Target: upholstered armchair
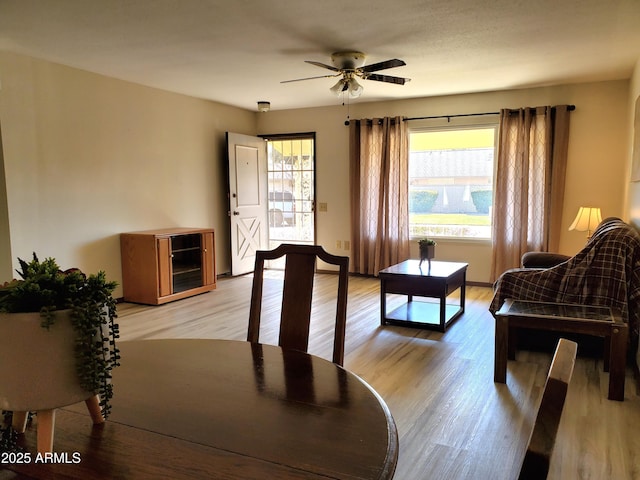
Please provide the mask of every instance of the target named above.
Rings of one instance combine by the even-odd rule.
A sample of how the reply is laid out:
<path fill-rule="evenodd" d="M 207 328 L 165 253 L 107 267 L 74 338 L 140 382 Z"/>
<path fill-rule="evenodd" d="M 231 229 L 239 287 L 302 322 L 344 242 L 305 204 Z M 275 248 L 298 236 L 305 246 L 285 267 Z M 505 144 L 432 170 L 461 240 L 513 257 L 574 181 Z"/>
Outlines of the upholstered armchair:
<path fill-rule="evenodd" d="M 618 218 L 610 217 L 601 222 L 584 248 L 573 257 L 568 257 L 555 254 L 528 253 L 523 258 L 523 268 L 509 270 L 503 273 L 494 285 L 494 296 L 489 309 L 493 313 L 497 312 L 506 298 L 522 300 L 580 304 L 615 307 L 621 312 L 622 318 L 629 326 L 630 350 L 636 358 L 638 364 L 638 330 L 640 322 L 640 235 L 636 229 Z"/>
<path fill-rule="evenodd" d="M 523 268 L 551 268 L 572 258 L 569 256 L 557 253 L 532 251 L 530 252 L 526 252 L 522 257 L 521 262 Z"/>

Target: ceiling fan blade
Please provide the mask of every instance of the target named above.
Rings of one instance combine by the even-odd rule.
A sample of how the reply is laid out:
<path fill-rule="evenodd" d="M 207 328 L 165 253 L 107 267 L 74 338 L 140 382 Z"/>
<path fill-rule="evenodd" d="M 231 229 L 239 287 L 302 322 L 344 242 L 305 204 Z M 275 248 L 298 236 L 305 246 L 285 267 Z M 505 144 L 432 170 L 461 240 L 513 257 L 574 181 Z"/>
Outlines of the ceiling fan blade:
<path fill-rule="evenodd" d="M 331 75 L 326 75 L 310 77 L 295 79 L 282 81 L 279 83 L 288 83 L 302 81 L 306 80 L 322 78 L 335 77 L 341 75 L 339 74 L 329 74 Z"/>
<path fill-rule="evenodd" d="M 319 67 L 324 68 L 337 72 L 339 71 L 339 69 L 333 66 L 328 65 L 318 62 L 305 60 L 305 62 Z"/>
<path fill-rule="evenodd" d="M 398 59 L 392 59 L 385 61 L 363 66 L 360 70 L 364 72 L 370 72 L 382 70 L 406 65 L 405 61 Z"/>
<path fill-rule="evenodd" d="M 305 60 L 305 63 L 310 63 L 311 65 L 315 65 L 316 67 L 327 68 L 335 72 L 339 72 L 341 70 L 339 69 L 330 65 L 324 64 L 326 63 L 315 62 L 311 60 Z"/>
<path fill-rule="evenodd" d="M 396 77 L 387 75 L 375 74 L 366 74 L 361 77 L 366 80 L 371 80 L 402 85 L 411 80 L 408 78 Z"/>

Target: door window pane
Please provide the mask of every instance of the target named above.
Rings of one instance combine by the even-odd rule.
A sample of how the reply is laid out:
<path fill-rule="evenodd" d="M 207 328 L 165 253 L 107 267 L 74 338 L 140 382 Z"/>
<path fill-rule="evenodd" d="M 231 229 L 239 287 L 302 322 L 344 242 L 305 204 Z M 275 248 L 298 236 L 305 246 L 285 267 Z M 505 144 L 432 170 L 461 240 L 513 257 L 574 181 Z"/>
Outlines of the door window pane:
<path fill-rule="evenodd" d="M 315 240 L 314 224 L 315 178 L 314 139 L 310 138 L 274 139 L 268 139 L 268 162 L 269 228 L 270 248 L 274 248 L 281 243 L 302 243 L 313 244 Z"/>

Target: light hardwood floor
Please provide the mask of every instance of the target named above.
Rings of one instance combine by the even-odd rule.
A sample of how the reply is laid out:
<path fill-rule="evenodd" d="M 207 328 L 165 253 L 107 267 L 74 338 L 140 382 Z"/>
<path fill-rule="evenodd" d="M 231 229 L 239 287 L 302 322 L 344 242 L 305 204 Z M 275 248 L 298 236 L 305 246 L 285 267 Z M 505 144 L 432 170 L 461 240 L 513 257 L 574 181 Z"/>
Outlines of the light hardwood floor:
<path fill-rule="evenodd" d="M 400 480 L 437 479 L 507 480 L 517 478 L 538 399 L 551 361 L 551 353 L 519 351 L 516 362 L 508 362 L 508 384 L 493 384 L 494 321 L 487 309 L 492 293 L 490 288 L 468 287 L 465 313 L 443 333 L 400 327 L 380 326 L 379 282 L 376 278 L 350 277 L 345 355 L 345 367 L 359 375 L 381 394 L 394 414 L 400 436 L 400 454 L 395 478 Z M 640 479 L 640 402 L 632 372 L 628 369 L 624 403 L 607 400 L 608 374 L 602 372 L 602 360 L 578 357 L 559 431 L 549 479 Z M 252 277 L 220 278 L 217 291 L 157 307 L 150 307 L 125 303 L 119 305 L 121 341 L 158 338 L 218 338 L 244 340 L 246 335 Z M 331 331 L 335 304 L 328 300 L 337 284 L 336 275 L 318 274 L 317 278 L 309 352 L 328 359 L 332 356 Z M 271 271 L 265 280 L 262 343 L 277 343 L 277 312 L 282 279 L 280 272 Z M 394 295 L 388 302 L 390 307 L 404 300 Z"/>

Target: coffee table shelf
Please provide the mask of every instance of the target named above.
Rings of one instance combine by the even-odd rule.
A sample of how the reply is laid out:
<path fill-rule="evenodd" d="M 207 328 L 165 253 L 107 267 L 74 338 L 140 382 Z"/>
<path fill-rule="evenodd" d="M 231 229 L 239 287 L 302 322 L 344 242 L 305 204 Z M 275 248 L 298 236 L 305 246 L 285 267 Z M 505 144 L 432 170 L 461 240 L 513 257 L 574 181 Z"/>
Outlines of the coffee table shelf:
<path fill-rule="evenodd" d="M 414 327 L 418 323 L 422 325 L 427 325 L 431 324 L 435 328 L 440 328 L 440 303 L 413 300 L 402 305 L 387 313 L 386 320 L 389 323 Z M 460 315 L 463 311 L 460 305 L 450 304 L 445 304 L 445 326 L 447 326 Z M 429 322 L 430 318 L 434 320 L 432 323 Z"/>

